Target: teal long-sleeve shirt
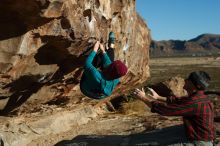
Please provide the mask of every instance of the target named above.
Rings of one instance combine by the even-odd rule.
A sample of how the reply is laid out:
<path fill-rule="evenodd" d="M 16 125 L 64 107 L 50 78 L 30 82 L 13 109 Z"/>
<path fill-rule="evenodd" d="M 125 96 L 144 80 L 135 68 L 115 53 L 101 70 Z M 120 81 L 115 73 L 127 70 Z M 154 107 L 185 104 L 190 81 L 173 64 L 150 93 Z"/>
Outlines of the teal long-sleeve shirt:
<path fill-rule="evenodd" d="M 84 67 L 84 72 L 81 80 L 80 87 L 83 94 L 89 97 L 97 99 L 101 99 L 111 95 L 113 90 L 119 82 L 119 79 L 109 80 L 106 79 L 103 73 L 96 68 L 94 67 L 92 63 L 96 54 L 96 52 L 94 51 L 92 51 L 87 58 Z M 107 53 L 104 53 L 102 57 L 102 59 L 104 67 L 106 67 L 112 63 Z"/>

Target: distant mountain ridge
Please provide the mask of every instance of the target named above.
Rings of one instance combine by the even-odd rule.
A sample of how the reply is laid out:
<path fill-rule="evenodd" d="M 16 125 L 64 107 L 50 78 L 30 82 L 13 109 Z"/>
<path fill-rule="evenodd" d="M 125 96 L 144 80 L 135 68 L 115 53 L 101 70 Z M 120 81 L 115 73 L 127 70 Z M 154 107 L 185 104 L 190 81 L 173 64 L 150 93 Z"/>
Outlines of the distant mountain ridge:
<path fill-rule="evenodd" d="M 164 56 L 177 55 L 181 55 L 204 54 L 220 54 L 220 35 L 216 34 L 202 34 L 195 38 L 191 39 L 187 41 L 176 40 L 158 41 L 152 41 L 151 44 L 150 54 L 153 56 Z"/>

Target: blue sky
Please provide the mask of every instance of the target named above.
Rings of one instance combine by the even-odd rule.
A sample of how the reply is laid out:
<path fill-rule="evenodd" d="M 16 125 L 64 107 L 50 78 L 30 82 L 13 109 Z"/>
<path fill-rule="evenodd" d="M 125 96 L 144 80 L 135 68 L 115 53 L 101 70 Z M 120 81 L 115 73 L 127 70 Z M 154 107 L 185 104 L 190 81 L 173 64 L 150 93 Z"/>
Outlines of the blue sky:
<path fill-rule="evenodd" d="M 138 13 L 143 17 L 151 31 L 151 35 L 154 40 L 167 40 L 171 39 L 176 40 L 178 39 L 183 40 L 188 40 L 196 37 L 201 34 L 207 33 L 220 34 L 220 0 L 136 0 L 136 9 Z"/>

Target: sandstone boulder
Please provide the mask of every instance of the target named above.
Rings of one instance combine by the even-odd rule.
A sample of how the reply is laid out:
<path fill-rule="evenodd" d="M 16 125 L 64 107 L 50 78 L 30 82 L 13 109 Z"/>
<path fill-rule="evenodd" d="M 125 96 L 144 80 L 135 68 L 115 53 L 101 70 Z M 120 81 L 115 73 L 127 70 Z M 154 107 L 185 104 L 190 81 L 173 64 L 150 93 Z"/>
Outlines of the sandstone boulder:
<path fill-rule="evenodd" d="M 83 96 L 79 89 L 79 83 L 81 75 L 83 71 L 83 64 L 86 57 L 90 51 L 94 41 L 102 38 L 106 43 L 109 31 L 116 32 L 116 59 L 120 59 L 128 66 L 129 70 L 127 76 L 122 79 L 120 84 L 112 96 L 122 94 L 136 85 L 145 81 L 149 76 L 149 71 L 148 62 L 149 58 L 150 32 L 145 23 L 136 12 L 135 5 L 135 0 L 65 0 L 2 0 L 0 6 L 0 97 L 0 109 L 8 109 L 5 111 L 9 112 L 25 104 L 26 106 L 33 107 L 39 104 L 47 102 L 55 98 L 64 97 L 77 102 L 79 98 Z"/>

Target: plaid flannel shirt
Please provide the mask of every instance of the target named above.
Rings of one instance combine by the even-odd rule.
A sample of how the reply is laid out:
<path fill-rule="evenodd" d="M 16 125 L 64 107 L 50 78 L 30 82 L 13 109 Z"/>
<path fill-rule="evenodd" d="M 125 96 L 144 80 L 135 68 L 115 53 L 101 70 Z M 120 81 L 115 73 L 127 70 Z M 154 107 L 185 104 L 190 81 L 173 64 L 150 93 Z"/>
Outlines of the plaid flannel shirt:
<path fill-rule="evenodd" d="M 183 99 L 173 96 L 167 99 L 167 103 L 160 102 L 156 101 L 152 102 L 152 112 L 155 112 L 165 116 L 182 116 L 187 136 L 190 141 L 196 141 L 194 140 L 203 141 L 212 141 L 215 137 L 214 120 L 214 116 L 213 105 L 206 95 L 205 96 L 204 91 L 199 91 L 189 97 L 181 98 Z"/>

